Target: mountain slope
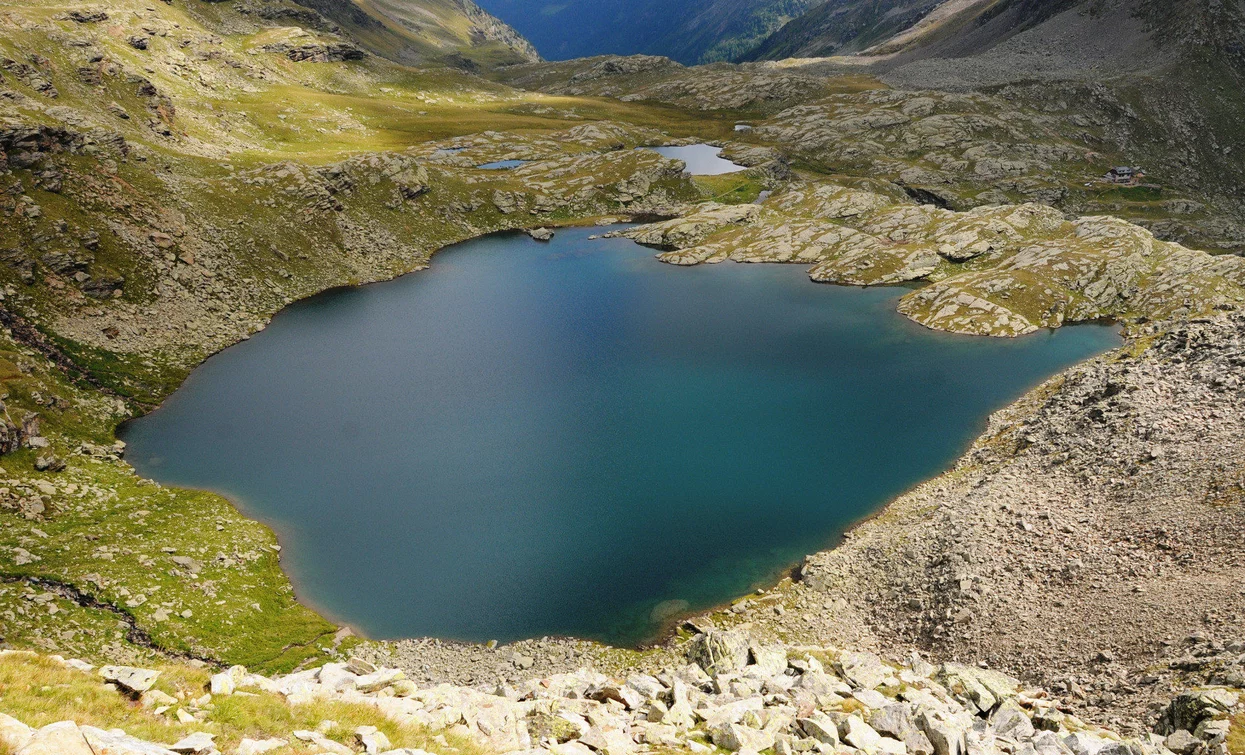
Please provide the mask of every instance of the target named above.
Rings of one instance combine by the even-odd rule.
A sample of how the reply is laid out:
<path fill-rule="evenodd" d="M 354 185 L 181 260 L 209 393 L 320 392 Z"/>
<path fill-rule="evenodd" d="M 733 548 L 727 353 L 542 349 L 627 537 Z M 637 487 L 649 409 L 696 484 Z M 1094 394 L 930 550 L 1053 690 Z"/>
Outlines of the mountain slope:
<path fill-rule="evenodd" d="M 1050 108 L 1074 107 L 1088 119 L 1103 125 L 1104 137 L 1128 164 L 1145 167 L 1149 182 L 1165 189 L 1181 185 L 1200 185 L 1210 201 L 1236 220 L 1221 229 L 1222 248 L 1239 248 L 1245 209 L 1245 152 L 1238 148 L 1245 134 L 1245 5 L 1239 0 L 945 0 L 920 17 L 920 0 L 830 0 L 771 36 L 751 56 L 758 58 L 841 56 L 802 66 L 806 72 L 850 63 L 852 70 L 872 72 L 894 88 L 1000 93 L 1013 103 L 1041 103 Z"/>
<path fill-rule="evenodd" d="M 855 0 L 829 0 L 788 23 L 739 58 L 743 60 L 777 60 L 787 58 L 819 57 L 859 52 L 914 25 L 939 5 L 941 0 L 874 0 L 870 2 L 859 2 Z"/>
<path fill-rule="evenodd" d="M 431 61 L 444 61 L 469 67 L 476 65 L 501 65 L 540 60 L 535 48 L 514 29 L 486 12 L 471 0 L 294 0 L 300 5 L 312 9 L 335 22 L 372 52 L 398 62 L 416 64 Z"/>
<path fill-rule="evenodd" d="M 544 56 L 557 60 L 606 54 L 644 54 L 663 55 L 687 64 L 731 59 L 749 49 L 785 23 L 816 4 L 814 0 L 638 0 L 481 0 L 486 9 L 509 22 L 532 41 Z"/>
<path fill-rule="evenodd" d="M 1218 194 L 1220 202 L 1236 203 L 1238 218 L 1243 212 L 1238 199 L 1245 188 L 1245 152 L 1237 148 L 1245 134 L 1245 16 L 1245 9 L 1239 1 L 1189 0 L 1159 3 L 1154 0 L 1060 3 L 1056 8 L 1034 0 L 995 3 L 992 13 L 971 7 L 937 24 L 926 24 L 871 50 L 888 83 L 905 88 L 975 89 L 1005 87 L 1018 94 L 1055 101 L 1073 99 L 1110 113 L 1110 136 L 1132 163 L 1146 167 L 1153 180 L 1166 184 L 1176 180 L 1195 181 Z"/>

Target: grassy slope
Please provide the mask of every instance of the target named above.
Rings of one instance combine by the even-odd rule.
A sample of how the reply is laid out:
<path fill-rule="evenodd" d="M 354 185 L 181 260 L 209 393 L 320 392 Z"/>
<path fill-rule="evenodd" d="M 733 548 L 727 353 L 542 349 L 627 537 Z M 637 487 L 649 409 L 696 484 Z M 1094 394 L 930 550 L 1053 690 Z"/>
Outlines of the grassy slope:
<path fill-rule="evenodd" d="M 158 715 L 146 707 L 137 706 L 108 686 L 95 674 L 68 668 L 48 658 L 18 653 L 0 657 L 0 706 L 10 715 L 35 728 L 70 719 L 82 725 L 107 729 L 120 728 L 130 735 L 149 741 L 170 743 L 199 730 L 216 736 L 214 742 L 219 750 L 231 753 L 241 739 L 283 738 L 295 745 L 272 751 L 274 755 L 291 755 L 321 752 L 321 748 L 300 744 L 290 734 L 296 730 L 315 730 L 324 720 L 337 724 L 324 729 L 329 738 L 344 744 L 354 745 L 354 730 L 360 726 L 375 726 L 386 735 L 395 748 L 407 747 L 457 755 L 477 755 L 481 750 L 467 740 L 442 736 L 434 739 L 415 727 L 399 725 L 370 705 L 322 701 L 292 706 L 280 695 L 258 692 L 246 695 L 218 696 L 202 708 L 193 702 L 203 695 L 210 673 L 181 664 L 163 664 L 155 667 L 162 673 L 153 689 L 177 699 L 172 708 L 200 714 L 200 720 L 186 725 L 170 714 Z"/>

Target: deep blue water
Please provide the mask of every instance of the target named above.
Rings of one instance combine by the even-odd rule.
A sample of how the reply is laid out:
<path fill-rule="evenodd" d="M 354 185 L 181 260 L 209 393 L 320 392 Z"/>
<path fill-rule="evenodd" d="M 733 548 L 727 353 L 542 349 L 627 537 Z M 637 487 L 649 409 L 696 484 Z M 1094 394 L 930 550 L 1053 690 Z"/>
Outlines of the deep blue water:
<path fill-rule="evenodd" d="M 208 360 L 161 409 L 125 427 L 130 460 L 140 472 L 170 484 L 212 489 L 230 495 L 246 513 L 272 524 L 282 538 L 284 564 L 304 601 L 376 638 L 431 635 L 482 641 L 561 633 L 632 644 L 651 636 L 670 607 L 706 608 L 767 582 L 905 489 L 949 466 L 984 425 L 986 416 L 1056 370 L 1117 344 L 1113 328 L 1086 325 L 1007 340 L 928 332 L 894 312 L 902 288 L 859 289 L 813 284 L 799 265 L 666 266 L 629 240 L 587 240 L 596 229 L 574 229 L 541 244 L 517 233 L 475 240 L 438 253 L 430 270 L 386 283 L 331 292 L 289 307 L 262 333 Z"/>
<path fill-rule="evenodd" d="M 719 156 L 723 149 L 705 144 L 695 144 L 686 146 L 673 146 L 648 148 L 666 157 L 684 161 L 686 166 L 685 172 L 692 175 L 721 175 L 746 170 L 745 166 L 739 165 Z"/>

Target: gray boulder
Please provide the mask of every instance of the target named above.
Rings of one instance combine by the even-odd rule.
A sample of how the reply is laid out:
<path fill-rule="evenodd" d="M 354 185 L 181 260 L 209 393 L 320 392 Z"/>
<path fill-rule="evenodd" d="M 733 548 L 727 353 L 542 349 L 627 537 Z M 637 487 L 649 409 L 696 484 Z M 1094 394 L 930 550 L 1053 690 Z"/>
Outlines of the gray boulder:
<path fill-rule="evenodd" d="M 747 664 L 749 659 L 749 639 L 744 633 L 737 631 L 712 630 L 697 636 L 691 641 L 688 653 L 689 660 L 695 663 L 712 676 L 724 673 L 742 670 Z"/>
<path fill-rule="evenodd" d="M 1003 701 L 1012 698 L 1019 692 L 1021 685 L 1018 680 L 1000 672 L 953 663 L 946 663 L 937 672 L 936 680 L 946 686 L 953 696 L 984 714 L 988 714 Z"/>
<path fill-rule="evenodd" d="M 1174 698 L 1160 717 L 1156 730 L 1159 734 L 1168 735 L 1182 729 L 1192 732 L 1205 720 L 1223 716 L 1237 704 L 1239 697 L 1237 693 L 1223 688 L 1204 688 L 1186 691 Z"/>
<path fill-rule="evenodd" d="M 1029 718 L 1014 702 L 1010 701 L 999 706 L 992 716 L 990 722 L 991 728 L 995 735 L 1018 742 L 1030 739 L 1035 735 L 1036 730 Z"/>
<path fill-rule="evenodd" d="M 98 673 L 104 679 L 115 684 L 122 689 L 135 695 L 139 695 L 151 689 L 160 675 L 159 671 L 150 670 L 133 667 L 119 666 L 103 666 Z"/>

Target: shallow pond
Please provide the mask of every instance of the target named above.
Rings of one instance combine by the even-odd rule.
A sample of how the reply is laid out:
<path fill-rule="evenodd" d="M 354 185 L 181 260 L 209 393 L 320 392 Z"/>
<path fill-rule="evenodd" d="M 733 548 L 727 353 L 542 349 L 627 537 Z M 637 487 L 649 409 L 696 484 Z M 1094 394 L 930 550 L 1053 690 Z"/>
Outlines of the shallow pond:
<path fill-rule="evenodd" d="M 491 170 L 511 170 L 525 164 L 524 160 L 505 160 L 487 163 L 476 166 L 478 169 Z"/>
<path fill-rule="evenodd" d="M 686 164 L 685 172 L 691 175 L 719 175 L 743 171 L 747 168 L 720 157 L 722 148 L 704 144 L 697 145 L 647 148 L 669 158 L 681 160 Z"/>
<path fill-rule="evenodd" d="M 563 633 L 629 644 L 650 637 L 673 611 L 709 607 L 768 581 L 907 488 L 947 468 L 983 427 L 987 415 L 1048 375 L 1118 343 L 1114 329 L 1090 324 L 1011 340 L 956 336 L 928 331 L 894 313 L 902 288 L 856 289 L 810 283 L 802 266 L 721 264 L 682 268 L 659 263 L 651 251 L 626 240 L 587 240 L 600 229 L 573 229 L 541 244 L 519 233 L 481 238 L 438 253 L 430 270 L 386 283 L 328 293 L 288 307 L 264 332 L 208 360 L 161 409 L 125 427 L 130 460 L 140 472 L 166 483 L 218 490 L 279 531 L 284 565 L 305 602 L 375 637 L 432 635 L 482 641 Z"/>

